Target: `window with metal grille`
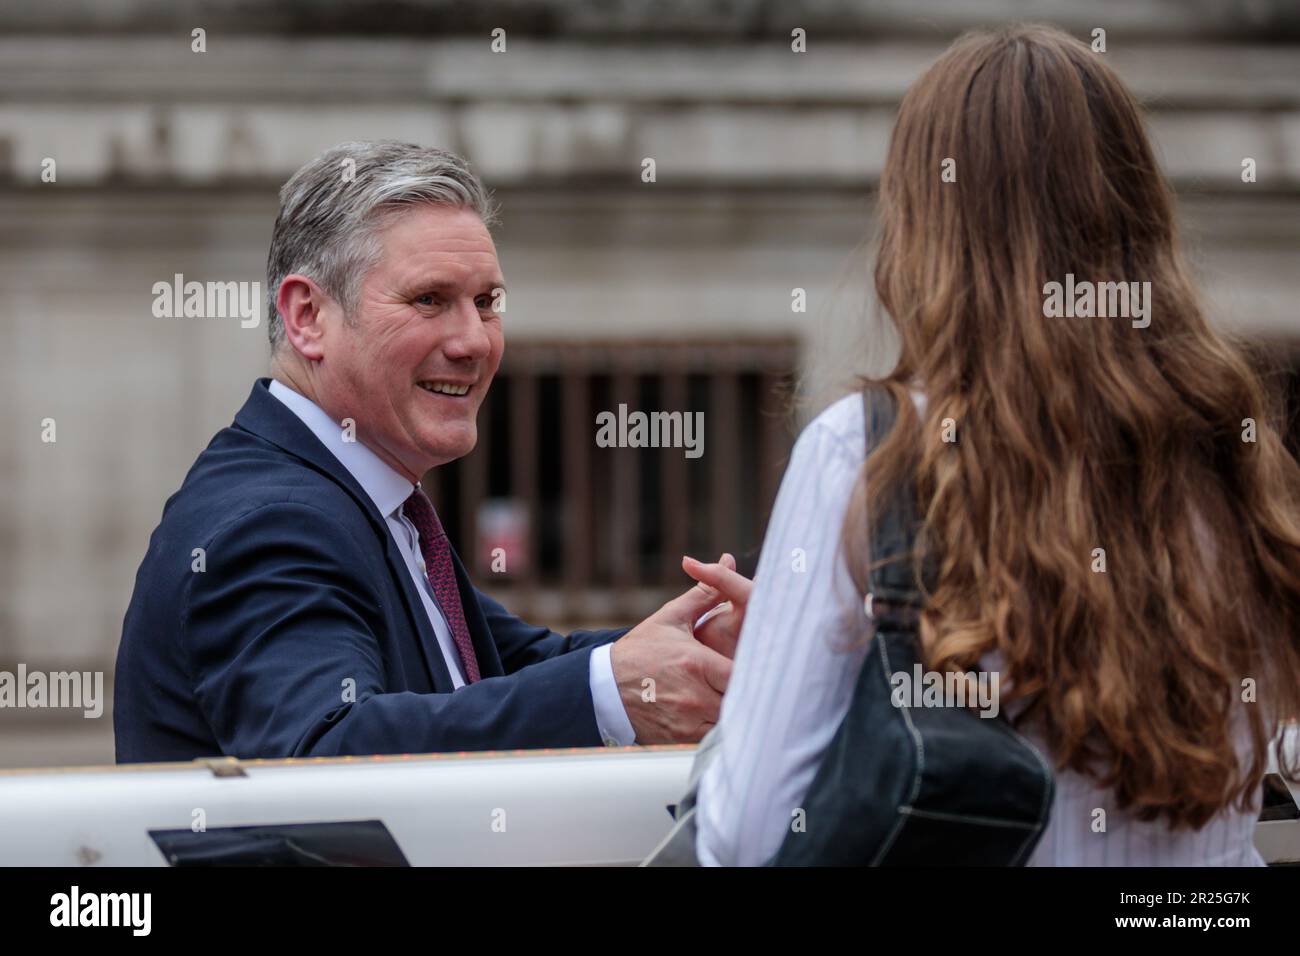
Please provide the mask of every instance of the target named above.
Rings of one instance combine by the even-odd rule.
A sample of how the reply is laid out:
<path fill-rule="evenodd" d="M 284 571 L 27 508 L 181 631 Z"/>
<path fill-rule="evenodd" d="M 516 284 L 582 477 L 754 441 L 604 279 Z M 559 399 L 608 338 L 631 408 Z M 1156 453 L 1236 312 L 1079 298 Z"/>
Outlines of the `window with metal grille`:
<path fill-rule="evenodd" d="M 431 471 L 423 480 L 455 545 L 479 587 L 505 603 L 513 612 L 553 626 L 635 620 L 691 584 L 679 567 L 683 553 L 712 561 L 725 549 L 735 555 L 743 573 L 751 573 L 792 439 L 787 411 L 797 356 L 796 342 L 782 339 L 719 343 L 594 342 L 511 343 L 478 420 L 478 443 L 471 455 Z M 629 411 L 703 413 L 702 454 L 690 458 L 683 447 L 599 447 L 597 415 L 605 410 L 617 415 L 621 404 Z"/>

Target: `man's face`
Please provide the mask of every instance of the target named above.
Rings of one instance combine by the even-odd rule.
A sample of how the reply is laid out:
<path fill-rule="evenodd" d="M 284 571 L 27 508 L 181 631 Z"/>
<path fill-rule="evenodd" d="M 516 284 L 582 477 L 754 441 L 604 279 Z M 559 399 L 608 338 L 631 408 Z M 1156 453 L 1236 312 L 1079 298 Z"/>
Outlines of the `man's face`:
<path fill-rule="evenodd" d="M 352 321 L 329 323 L 318 373 L 318 397 L 323 408 L 337 419 L 353 417 L 359 438 L 389 464 L 416 478 L 431 468 L 468 454 L 476 444 L 476 415 L 500 362 L 504 346 L 501 316 L 493 310 L 494 290 L 505 288 L 492 237 L 477 214 L 468 209 L 426 204 L 400 212 L 381 233 L 382 256 L 364 277 Z"/>

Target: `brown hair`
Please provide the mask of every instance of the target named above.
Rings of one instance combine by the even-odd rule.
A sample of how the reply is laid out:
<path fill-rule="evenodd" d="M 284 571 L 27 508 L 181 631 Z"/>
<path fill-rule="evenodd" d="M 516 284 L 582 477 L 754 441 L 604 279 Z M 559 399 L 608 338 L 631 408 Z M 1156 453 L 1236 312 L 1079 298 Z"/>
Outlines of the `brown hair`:
<path fill-rule="evenodd" d="M 1007 685 L 1002 703 L 1025 702 L 1018 721 L 1035 721 L 1058 764 L 1087 774 L 1114 793 L 1118 807 L 1146 821 L 1164 817 L 1174 827 L 1199 827 L 1225 807 L 1254 804 L 1277 723 L 1300 714 L 1300 468 L 1284 446 L 1260 381 L 1244 356 L 1208 323 L 1177 247 L 1171 192 L 1151 152 L 1136 101 L 1089 47 L 1050 27 L 1019 26 L 960 38 L 911 88 L 902 101 L 880 186 L 880 247 L 874 276 L 878 297 L 897 329 L 902 355 L 883 383 L 899 403 L 899 421 L 864 466 L 844 530 L 845 558 L 860 591 L 867 591 L 867 521 L 893 490 L 915 480 L 922 526 L 914 559 L 934 567 L 920 633 L 926 665 L 937 670 L 974 669 L 985 652 L 1000 651 Z M 1150 325 L 1141 329 L 1125 318 L 1045 318 L 1044 286 L 1069 274 L 1092 281 L 1150 281 Z M 925 391 L 923 415 L 908 397 L 914 387 Z M 955 160 L 955 183 L 940 177 L 947 159 Z M 1244 762 L 1237 746 L 1248 728 L 1251 748 Z M 1105 573 L 1095 571 L 1097 548 L 1104 549 Z M 958 440 L 943 440 L 947 418 Z"/>

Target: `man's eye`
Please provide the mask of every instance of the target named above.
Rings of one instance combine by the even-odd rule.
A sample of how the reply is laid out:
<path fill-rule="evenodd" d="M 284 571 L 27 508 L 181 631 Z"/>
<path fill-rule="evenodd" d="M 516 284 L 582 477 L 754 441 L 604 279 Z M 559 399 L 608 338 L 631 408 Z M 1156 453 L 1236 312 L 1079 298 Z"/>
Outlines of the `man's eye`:
<path fill-rule="evenodd" d="M 434 304 L 436 298 L 434 294 L 430 293 L 419 296 L 415 300 L 416 303 L 422 305 L 428 305 L 430 306 Z"/>
<path fill-rule="evenodd" d="M 493 305 L 493 301 L 491 295 L 481 295 L 475 299 L 476 307 L 482 311 L 490 310 Z"/>

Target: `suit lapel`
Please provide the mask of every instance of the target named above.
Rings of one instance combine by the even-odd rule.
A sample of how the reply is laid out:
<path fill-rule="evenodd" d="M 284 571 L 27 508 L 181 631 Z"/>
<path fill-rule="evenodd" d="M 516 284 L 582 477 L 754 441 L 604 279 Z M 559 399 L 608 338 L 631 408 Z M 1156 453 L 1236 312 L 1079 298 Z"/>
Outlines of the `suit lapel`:
<path fill-rule="evenodd" d="M 268 390 L 270 378 L 260 378 L 255 383 L 248 399 L 236 416 L 234 425 L 270 442 L 332 480 L 347 491 L 364 513 L 382 542 L 389 571 L 404 596 L 408 619 L 418 637 L 417 644 L 431 685 L 435 691 L 451 692 L 453 684 L 431 623 L 415 588 L 415 583 L 385 520 L 358 482 L 300 419 Z M 482 615 L 475 602 L 474 608 L 481 623 Z M 478 649 L 478 637 L 474 636 L 476 653 Z M 458 581 L 461 572 L 457 561 Z"/>

